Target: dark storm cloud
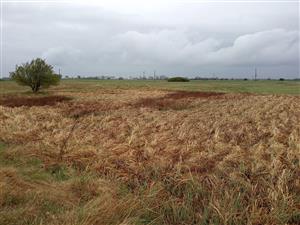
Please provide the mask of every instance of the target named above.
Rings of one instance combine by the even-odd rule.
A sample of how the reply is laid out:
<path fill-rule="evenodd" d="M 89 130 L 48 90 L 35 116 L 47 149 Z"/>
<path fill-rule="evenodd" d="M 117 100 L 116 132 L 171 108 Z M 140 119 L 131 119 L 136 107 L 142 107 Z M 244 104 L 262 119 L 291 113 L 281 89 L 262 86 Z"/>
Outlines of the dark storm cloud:
<path fill-rule="evenodd" d="M 252 73 L 254 67 L 258 67 L 267 77 L 276 77 L 280 76 L 295 77 L 299 75 L 299 42 L 298 3 L 223 3 L 205 4 L 198 3 L 188 4 L 178 3 L 170 4 L 156 3 L 151 5 L 147 2 L 133 2 L 129 4 L 116 4 L 54 3 L 5 3 L 3 5 L 3 69 L 4 75 L 13 70 L 15 65 L 29 60 L 35 57 L 43 57 L 57 69 L 61 68 L 64 74 L 75 75 L 99 75 L 103 74 L 132 75 L 138 75 L 145 70 L 149 72 L 156 68 L 162 74 L 211 75 L 216 72 L 218 76 L 228 75 L 244 77 Z"/>

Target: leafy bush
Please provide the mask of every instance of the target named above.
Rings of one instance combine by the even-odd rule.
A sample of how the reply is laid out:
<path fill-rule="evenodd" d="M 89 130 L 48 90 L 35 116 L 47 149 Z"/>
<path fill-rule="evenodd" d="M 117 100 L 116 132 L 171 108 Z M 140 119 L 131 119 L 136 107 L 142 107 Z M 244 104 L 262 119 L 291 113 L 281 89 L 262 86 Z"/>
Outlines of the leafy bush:
<path fill-rule="evenodd" d="M 60 79 L 60 75 L 55 74 L 51 65 L 46 64 L 46 63 L 43 59 L 37 58 L 28 63 L 23 64 L 20 66 L 17 65 L 15 71 L 10 73 L 10 77 L 19 84 L 22 85 L 31 87 L 31 88 L 34 93 L 38 92 L 41 87 L 46 88 L 47 88 L 51 85 L 56 85 L 59 83 Z"/>
<path fill-rule="evenodd" d="M 189 79 L 184 77 L 171 77 L 173 78 L 169 78 L 168 81 L 169 82 L 189 82 Z"/>

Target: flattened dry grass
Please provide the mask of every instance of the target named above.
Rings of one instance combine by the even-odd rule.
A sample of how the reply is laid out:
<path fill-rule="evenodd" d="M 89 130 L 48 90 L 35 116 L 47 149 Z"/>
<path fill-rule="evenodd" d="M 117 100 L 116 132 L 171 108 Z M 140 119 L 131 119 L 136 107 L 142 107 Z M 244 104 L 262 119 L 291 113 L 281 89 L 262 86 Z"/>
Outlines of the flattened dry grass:
<path fill-rule="evenodd" d="M 152 97 L 142 98 L 135 102 L 130 104 L 132 106 L 138 108 L 146 107 L 148 108 L 152 108 L 160 110 L 166 110 L 170 109 L 177 110 L 187 109 L 190 105 L 192 99 L 197 98 L 212 98 L 216 99 L 219 98 L 224 95 L 224 93 L 208 92 L 195 92 L 181 91 L 177 91 L 175 92 L 169 93 L 163 96 L 154 98 Z"/>
<path fill-rule="evenodd" d="M 57 95 L 52 96 L 34 97 L 14 96 L 9 96 L 8 94 L 8 96 L 0 98 L 0 105 L 8 107 L 17 107 L 26 106 L 30 107 L 35 106 L 43 106 L 47 105 L 48 106 L 52 106 L 60 102 L 68 101 L 72 99 L 71 98 L 64 96 L 55 96 Z"/>
<path fill-rule="evenodd" d="M 299 96 L 287 96 L 209 93 L 169 92 L 143 90 L 115 91 L 99 90 L 92 93 L 68 93 L 74 100 L 60 103 L 53 106 L 33 107 L 12 107 L 0 106 L 0 204 L 0 224 L 123 224 L 300 224 L 300 115 Z"/>

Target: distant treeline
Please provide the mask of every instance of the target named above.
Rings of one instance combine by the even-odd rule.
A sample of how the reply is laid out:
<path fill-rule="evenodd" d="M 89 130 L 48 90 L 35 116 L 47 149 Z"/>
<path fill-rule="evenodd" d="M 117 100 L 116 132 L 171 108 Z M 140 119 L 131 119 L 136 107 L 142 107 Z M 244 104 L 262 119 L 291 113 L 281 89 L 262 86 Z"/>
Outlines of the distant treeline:
<path fill-rule="evenodd" d="M 169 78 L 166 76 L 147 76 L 134 77 L 130 76 L 129 77 L 115 76 L 84 76 L 84 77 L 77 75 L 79 76 L 64 76 L 63 79 L 79 79 L 102 80 L 137 80 L 165 80 Z"/>
<path fill-rule="evenodd" d="M 167 80 L 170 78 L 175 77 L 177 76 L 167 76 L 163 75 L 159 76 L 143 76 L 135 77 L 131 76 L 127 77 L 117 76 L 79 76 L 81 75 L 75 76 L 71 76 L 65 75 L 67 76 L 62 76 L 62 79 L 75 79 L 94 80 Z M 198 76 L 190 78 L 182 76 L 183 77 L 188 79 L 189 80 L 245 80 L 245 81 L 250 80 L 254 80 L 256 79 L 242 78 L 229 78 L 209 77 L 200 77 Z M 300 78 L 289 79 L 287 78 L 280 78 L 276 79 L 268 78 L 266 79 L 261 78 L 255 80 L 278 80 L 282 81 L 286 80 L 295 81 L 300 81 Z M 8 77 L 2 77 L 4 78 L 0 78 L 0 81 L 6 80 L 10 80 L 10 78 Z"/>
<path fill-rule="evenodd" d="M 132 77 L 112 76 L 90 76 L 86 77 L 78 76 L 64 76 L 63 79 L 77 79 L 96 80 L 167 80 L 170 78 L 175 77 L 177 76 L 168 76 L 163 75 L 159 76 L 155 76 L 157 77 L 149 76 Z M 182 76 L 183 77 L 188 79 L 189 80 L 246 80 L 255 80 L 255 79 L 243 78 L 229 78 L 209 77 L 200 77 L 198 76 L 190 78 Z M 278 80 L 282 81 L 287 80 L 291 80 L 300 81 L 300 78 L 291 79 L 285 78 L 272 79 L 270 78 L 265 79 L 261 78 L 262 79 L 256 79 L 257 80 Z"/>

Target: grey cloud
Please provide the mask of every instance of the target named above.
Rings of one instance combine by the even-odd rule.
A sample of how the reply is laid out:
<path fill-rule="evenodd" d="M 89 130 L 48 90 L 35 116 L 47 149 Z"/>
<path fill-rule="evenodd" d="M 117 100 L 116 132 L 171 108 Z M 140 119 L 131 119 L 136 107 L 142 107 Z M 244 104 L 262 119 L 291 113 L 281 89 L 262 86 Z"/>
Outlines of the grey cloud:
<path fill-rule="evenodd" d="M 259 66 L 279 64 L 284 65 L 297 64 L 299 43 L 299 35 L 297 31 L 288 31 L 281 29 L 265 31 L 252 34 L 243 35 L 236 38 L 232 46 L 226 47 L 222 47 L 222 40 L 212 39 L 207 39 L 194 43 L 189 40 L 188 36 L 179 31 L 163 31 L 156 33 L 144 34 L 133 31 L 128 32 L 119 36 L 120 42 L 118 48 L 122 46 L 127 46 L 123 49 L 127 54 L 128 60 L 143 59 L 154 63 L 179 64 L 184 64 L 193 66 L 210 65 L 235 65 L 239 66 L 244 65 L 255 65 Z"/>
<path fill-rule="evenodd" d="M 296 31 L 288 31 L 281 29 L 275 29 L 277 30 L 264 31 L 252 34 L 244 35 L 237 38 L 232 46 L 225 48 L 223 48 L 218 51 L 211 54 L 209 58 L 210 58 L 217 63 L 219 62 L 224 64 L 233 65 L 255 65 L 259 66 L 272 65 L 297 65 L 299 62 L 299 33 Z"/>
<path fill-rule="evenodd" d="M 221 75 L 227 75 L 236 74 L 242 76 L 252 73 L 253 67 L 257 66 L 263 68 L 267 75 L 275 77 L 284 74 L 288 77 L 295 77 L 299 75 L 299 15 L 298 4 L 256 3 L 243 4 L 239 3 L 225 4 L 171 4 L 167 5 L 158 3 L 154 6 L 117 5 L 109 6 L 82 4 L 54 4 L 4 3 L 3 14 L 3 67 L 4 75 L 13 70 L 15 65 L 28 61 L 35 57 L 43 57 L 57 69 L 61 68 L 67 75 L 100 75 L 104 73 L 117 74 L 139 74 L 144 70 L 158 69 L 161 73 L 168 74 L 184 73 L 186 75 L 193 75 L 210 74 L 217 71 Z"/>
<path fill-rule="evenodd" d="M 75 65 L 80 62 L 81 51 L 77 49 L 65 47 L 56 47 L 54 48 L 50 48 L 45 52 L 42 54 L 42 58 L 47 59 L 48 62 L 54 65 L 59 66 L 65 66 L 67 62 L 70 65 Z"/>

